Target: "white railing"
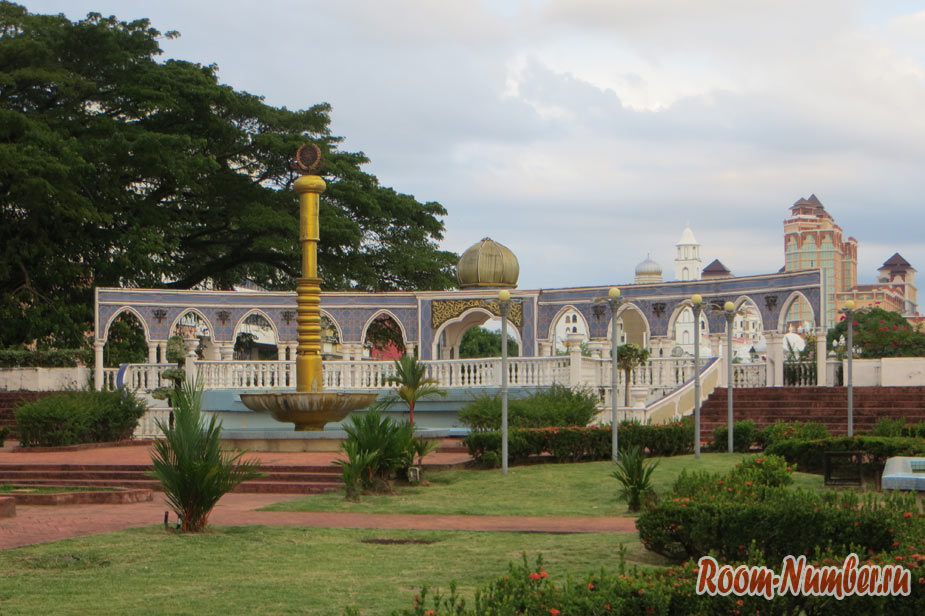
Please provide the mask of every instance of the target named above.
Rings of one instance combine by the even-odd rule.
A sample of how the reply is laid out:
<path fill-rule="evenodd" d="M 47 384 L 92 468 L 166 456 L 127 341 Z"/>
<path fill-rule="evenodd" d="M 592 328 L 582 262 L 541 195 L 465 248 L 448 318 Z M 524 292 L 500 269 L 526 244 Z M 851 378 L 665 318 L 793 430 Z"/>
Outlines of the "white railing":
<path fill-rule="evenodd" d="M 439 360 L 422 362 L 427 368 L 426 376 L 435 380 L 440 387 L 462 388 L 467 387 L 496 387 L 500 385 L 501 361 L 498 357 L 485 359 Z M 323 364 L 325 387 L 333 389 L 388 389 L 394 387 L 390 380 L 395 371 L 394 361 L 330 361 Z M 547 358 L 509 358 L 508 363 L 508 381 L 510 386 L 543 386 L 555 382 L 568 383 L 568 358 L 551 357 Z"/>
<path fill-rule="evenodd" d="M 573 382 L 570 356 L 526 358 L 516 357 L 508 359 L 508 384 L 512 387 L 548 386 L 554 383 L 598 389 L 611 387 L 611 361 L 606 359 L 581 357 L 577 381 Z M 295 387 L 295 365 L 293 361 L 197 361 L 195 371 L 206 389 L 283 389 Z M 426 374 L 444 388 L 499 387 L 501 379 L 501 358 L 475 359 L 422 361 L 427 369 Z M 329 389 L 355 389 L 382 390 L 394 388 L 390 378 L 395 372 L 394 361 L 327 361 L 323 363 L 324 388 Z M 659 358 L 637 368 L 631 373 L 630 386 L 633 390 L 648 389 L 648 398 L 659 397 L 676 388 L 693 376 L 693 361 L 689 358 Z M 133 364 L 126 366 L 122 379 L 128 389 L 150 392 L 158 388 L 171 386 L 171 382 L 162 375 L 167 369 L 176 368 L 176 364 Z M 104 384 L 115 386 L 116 370 L 105 372 Z M 626 386 L 624 374 L 621 370 L 618 383 L 621 390 Z"/>
<path fill-rule="evenodd" d="M 767 364 L 762 362 L 760 363 L 738 364 L 733 364 L 733 386 L 736 388 L 744 388 L 765 387 L 767 382 Z"/>
<path fill-rule="evenodd" d="M 171 408 L 149 408 L 139 420 L 133 435 L 136 438 L 158 438 L 164 434 L 157 426 L 157 419 L 166 424 L 168 423 Z"/>
<path fill-rule="evenodd" d="M 197 361 L 196 366 L 196 373 L 206 389 L 250 389 L 295 388 L 295 367 L 294 362 L 288 361 Z"/>
<path fill-rule="evenodd" d="M 103 385 L 102 389 L 110 391 L 117 389 L 117 376 L 119 369 L 117 368 L 103 368 Z"/>
<path fill-rule="evenodd" d="M 127 388 L 133 391 L 139 390 L 141 391 L 150 392 L 160 387 L 167 387 L 171 385 L 170 381 L 163 377 L 163 372 L 169 369 L 178 367 L 175 364 L 165 363 L 167 364 L 131 364 L 127 366 L 123 375 L 123 385 Z"/>
<path fill-rule="evenodd" d="M 649 360 L 645 365 L 636 367 L 630 374 L 630 388 L 649 388 L 649 398 L 657 398 L 679 387 L 694 375 L 694 363 L 692 358 L 658 358 Z M 612 388 L 612 364 L 610 359 L 588 358 L 582 358 L 582 385 L 594 387 Z M 618 370 L 618 389 L 624 390 L 626 386 L 624 371 Z M 585 365 L 593 365 L 593 372 L 585 369 Z M 702 367 L 708 361 L 704 359 L 701 363 Z"/>

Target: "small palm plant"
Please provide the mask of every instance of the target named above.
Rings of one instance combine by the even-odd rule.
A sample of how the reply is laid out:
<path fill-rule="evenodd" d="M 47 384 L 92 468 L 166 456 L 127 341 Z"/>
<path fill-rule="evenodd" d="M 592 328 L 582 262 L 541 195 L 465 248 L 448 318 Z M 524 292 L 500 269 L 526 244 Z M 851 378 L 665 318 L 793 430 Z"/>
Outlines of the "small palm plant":
<path fill-rule="evenodd" d="M 647 463 L 643 451 L 638 447 L 631 447 L 622 451 L 616 461 L 616 469 L 611 474 L 622 484 L 621 495 L 627 502 L 629 512 L 637 512 L 641 507 L 641 497 L 652 489 L 651 478 L 652 473 L 658 465 L 658 461 Z"/>
<path fill-rule="evenodd" d="M 151 475 L 161 481 L 169 507 L 180 517 L 182 532 L 201 532 L 205 527 L 210 513 L 220 498 L 244 481 L 260 477 L 259 462 L 241 460 L 242 452 L 232 456 L 220 450 L 220 425 L 214 415 L 206 425 L 201 413 L 202 389 L 201 384 L 185 381 L 173 395 L 174 409 L 174 422 L 172 426 L 158 419 L 157 426 L 164 433 L 164 437 L 155 441 L 152 456 L 154 469 Z"/>
<path fill-rule="evenodd" d="M 405 355 L 395 361 L 395 374 L 389 377 L 389 381 L 398 385 L 396 395 L 409 406 L 409 422 L 413 427 L 414 421 L 414 409 L 417 401 L 427 396 L 435 395 L 446 397 L 447 392 L 439 387 L 437 380 L 425 376 L 426 366 L 418 361 L 415 356 Z"/>

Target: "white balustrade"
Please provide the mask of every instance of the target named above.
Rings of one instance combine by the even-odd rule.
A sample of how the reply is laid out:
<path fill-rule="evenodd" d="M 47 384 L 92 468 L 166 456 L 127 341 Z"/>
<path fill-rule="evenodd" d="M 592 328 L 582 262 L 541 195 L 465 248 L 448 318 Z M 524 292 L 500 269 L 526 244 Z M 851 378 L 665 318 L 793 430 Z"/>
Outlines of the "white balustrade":
<path fill-rule="evenodd" d="M 508 382 L 511 387 L 541 387 L 557 383 L 569 386 L 582 386 L 597 389 L 611 387 L 611 363 L 609 359 L 580 357 L 580 382 L 570 383 L 570 356 L 550 357 L 515 357 L 508 360 Z M 206 389 L 291 389 L 295 387 L 295 361 L 248 361 L 196 361 L 197 373 Z M 475 359 L 422 361 L 426 368 L 426 376 L 435 380 L 438 386 L 445 388 L 492 388 L 500 386 L 501 358 Z M 395 386 L 390 379 L 395 373 L 394 361 L 327 361 L 323 363 L 324 388 L 335 390 L 351 389 L 386 390 Z M 661 358 L 649 360 L 646 365 L 637 367 L 631 374 L 630 387 L 648 387 L 651 399 L 675 389 L 693 376 L 693 361 L 689 358 Z M 172 384 L 162 376 L 165 370 L 177 367 L 173 364 L 134 364 L 127 367 L 124 376 L 125 385 L 132 390 L 150 391 Z M 736 367 L 744 371 L 751 386 L 757 386 L 763 364 L 741 364 Z M 115 381 L 115 371 L 107 372 L 104 382 Z M 625 387 L 625 373 L 619 372 L 619 388 Z"/>
<path fill-rule="evenodd" d="M 117 368 L 104 368 L 103 373 L 103 390 L 111 391 L 117 389 L 117 376 L 119 369 Z"/>
<path fill-rule="evenodd" d="M 165 424 L 168 424 L 171 409 L 167 408 L 149 408 L 139 421 L 133 434 L 134 438 L 158 438 L 163 436 L 163 432 L 157 427 L 157 421 L 159 420 Z"/>
<path fill-rule="evenodd" d="M 767 380 L 767 370 L 766 363 L 762 362 L 750 363 L 733 364 L 733 386 L 736 388 L 746 388 L 765 387 Z"/>
<path fill-rule="evenodd" d="M 124 386 L 128 389 L 134 391 L 138 390 L 150 392 L 160 387 L 166 387 L 171 385 L 170 381 L 163 377 L 163 372 L 172 368 L 176 368 L 175 364 L 164 363 L 166 364 L 131 364 L 127 366 L 123 378 Z"/>

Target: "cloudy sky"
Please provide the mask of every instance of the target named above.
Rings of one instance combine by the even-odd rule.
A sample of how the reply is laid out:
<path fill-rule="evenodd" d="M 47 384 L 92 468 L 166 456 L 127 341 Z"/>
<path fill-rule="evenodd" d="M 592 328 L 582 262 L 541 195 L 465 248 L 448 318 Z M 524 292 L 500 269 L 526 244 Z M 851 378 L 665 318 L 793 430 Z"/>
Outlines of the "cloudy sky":
<path fill-rule="evenodd" d="M 445 248 L 459 252 L 486 235 L 510 247 L 521 261 L 520 288 L 631 283 L 635 266 L 649 251 L 673 280 L 674 245 L 688 219 L 702 248 L 704 264 L 717 257 L 737 275 L 775 272 L 783 265 L 782 221 L 794 201 L 815 192 L 845 231 L 859 240 L 860 281 L 872 283 L 876 268 L 897 250 L 921 271 L 925 266 L 925 3 L 908 1 L 804 0 L 342 0 L 24 0 L 31 12 L 63 13 L 76 20 L 91 10 L 129 20 L 147 16 L 160 31 L 179 30 L 181 38 L 162 42 L 166 56 L 219 66 L 222 82 L 264 97 L 269 104 L 299 109 L 323 101 L 333 105 L 333 132 L 346 137 L 344 149 L 365 151 L 381 183 L 424 200 L 440 201 L 447 209 Z"/>

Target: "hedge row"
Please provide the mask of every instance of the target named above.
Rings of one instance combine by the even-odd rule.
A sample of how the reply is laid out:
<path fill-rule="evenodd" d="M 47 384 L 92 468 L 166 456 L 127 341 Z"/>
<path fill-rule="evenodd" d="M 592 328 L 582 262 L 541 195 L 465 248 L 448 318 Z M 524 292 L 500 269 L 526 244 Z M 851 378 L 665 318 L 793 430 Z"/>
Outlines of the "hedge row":
<path fill-rule="evenodd" d="M 612 452 L 612 432 L 609 426 L 597 427 L 557 427 L 530 429 L 516 428 L 509 430 L 508 446 L 509 462 L 521 462 L 534 455 L 551 454 L 558 462 L 569 462 L 591 460 L 609 460 Z M 689 420 L 656 426 L 629 422 L 620 424 L 618 430 L 620 448 L 636 446 L 647 450 L 652 456 L 667 456 L 689 453 L 693 448 L 693 426 Z M 499 432 L 474 432 L 462 439 L 471 456 L 480 463 L 487 466 L 496 466 L 500 464 L 501 436 Z"/>
<path fill-rule="evenodd" d="M 635 523 L 646 548 L 673 560 L 682 561 L 712 553 L 719 559 L 727 562 L 743 560 L 748 551 L 760 550 L 770 562 L 781 562 L 785 556 L 803 554 L 813 546 L 830 547 L 834 553 L 844 556 L 856 549 L 882 551 L 891 549 L 896 538 L 894 531 L 895 520 L 880 507 L 855 510 L 842 506 L 837 493 L 815 494 L 800 490 L 776 489 L 756 490 L 755 494 L 764 494 L 758 503 L 744 503 L 725 500 L 706 502 L 687 499 L 663 503 L 643 513 Z"/>
<path fill-rule="evenodd" d="M 0 368 L 21 367 L 44 367 L 48 368 L 69 367 L 75 367 L 79 365 L 92 365 L 92 353 L 87 349 L 38 350 L 34 351 L 23 349 L 0 349 Z"/>
<path fill-rule="evenodd" d="M 779 441 L 768 446 L 765 453 L 780 455 L 793 464 L 798 464 L 802 471 L 814 473 L 824 473 L 824 453 L 852 451 L 864 454 L 866 470 L 879 472 L 888 458 L 896 456 L 925 456 L 925 439 L 906 437 L 881 437 L 857 435 L 853 437 L 833 437 L 810 440 L 787 440 Z"/>
<path fill-rule="evenodd" d="M 555 426 L 586 426 L 597 412 L 598 397 L 592 391 L 582 388 L 571 388 L 561 385 L 555 384 L 548 388 L 537 391 L 523 398 L 514 398 L 509 400 L 508 409 L 508 419 L 510 427 L 537 428 Z M 474 431 L 498 431 L 501 426 L 501 399 L 499 395 L 485 395 L 477 397 L 459 410 L 459 421 Z"/>
<path fill-rule="evenodd" d="M 111 391 L 88 391 L 74 392 L 44 397 L 13 409 L 22 446 L 59 446 L 91 442 L 110 442 L 130 437 L 140 419 L 146 411 L 146 405 L 129 392 L 123 390 Z"/>

